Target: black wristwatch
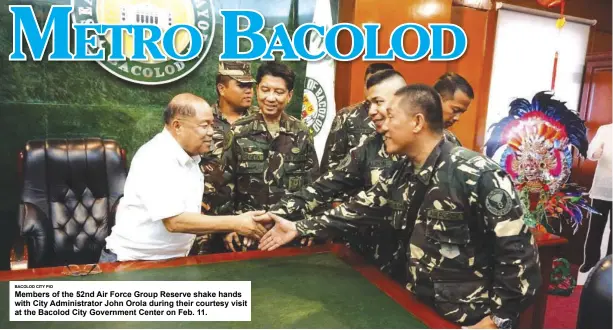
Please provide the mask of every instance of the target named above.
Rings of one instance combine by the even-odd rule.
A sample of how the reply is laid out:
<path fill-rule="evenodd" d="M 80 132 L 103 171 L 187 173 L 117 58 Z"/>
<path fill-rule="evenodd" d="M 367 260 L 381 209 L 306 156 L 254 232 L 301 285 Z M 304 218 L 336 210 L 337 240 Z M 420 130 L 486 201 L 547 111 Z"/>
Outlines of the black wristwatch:
<path fill-rule="evenodd" d="M 502 329 L 510 329 L 512 328 L 512 324 L 511 319 L 505 318 L 507 319 L 500 318 L 494 315 L 492 315 L 492 319 L 495 324 L 496 324 L 497 328 Z"/>

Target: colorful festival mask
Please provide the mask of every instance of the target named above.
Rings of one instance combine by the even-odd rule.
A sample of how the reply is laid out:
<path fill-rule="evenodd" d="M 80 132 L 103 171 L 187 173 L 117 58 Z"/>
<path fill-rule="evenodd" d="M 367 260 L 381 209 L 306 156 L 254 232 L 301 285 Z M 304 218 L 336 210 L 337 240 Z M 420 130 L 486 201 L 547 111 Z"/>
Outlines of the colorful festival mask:
<path fill-rule="evenodd" d="M 499 163 L 513 179 L 527 209 L 534 210 L 524 218 L 529 225 L 546 224 L 546 217 L 559 217 L 564 215 L 576 225 L 580 224 L 583 217 L 580 208 L 592 211 L 583 197 L 585 193 L 584 189 L 573 184 L 567 184 L 572 166 L 572 148 L 576 148 L 581 156 L 586 157 L 588 145 L 584 121 L 580 119 L 576 112 L 569 110 L 563 102 L 553 99 L 551 93 L 539 92 L 533 97 L 532 102 L 522 98 L 515 99 L 510 105 L 509 115 L 490 127 L 490 136 L 485 145 L 485 154 Z M 539 194 L 539 200 L 535 208 L 531 208 L 530 195 Z"/>

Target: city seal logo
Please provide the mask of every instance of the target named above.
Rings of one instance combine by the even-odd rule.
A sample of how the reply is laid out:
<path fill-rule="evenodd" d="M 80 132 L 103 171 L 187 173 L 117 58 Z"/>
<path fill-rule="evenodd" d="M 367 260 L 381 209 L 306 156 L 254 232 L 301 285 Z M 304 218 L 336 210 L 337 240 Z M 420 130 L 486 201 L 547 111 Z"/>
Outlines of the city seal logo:
<path fill-rule="evenodd" d="M 314 137 L 321 131 L 321 130 L 327 115 L 327 107 L 328 105 L 326 93 L 318 81 L 310 77 L 306 77 L 306 87 L 304 91 L 301 116 L 304 122 L 309 128 Z"/>
<path fill-rule="evenodd" d="M 103 68 L 120 78 L 135 83 L 147 85 L 158 85 L 172 82 L 182 78 L 194 70 L 205 58 L 212 44 L 215 27 L 215 13 L 212 0 L 133 0 L 129 1 L 119 0 L 72 0 L 73 14 L 75 23 L 90 24 L 123 24 L 128 25 L 153 24 L 159 27 L 164 34 L 172 25 L 182 24 L 193 25 L 201 33 L 204 43 L 198 56 L 188 61 L 179 61 L 171 59 L 164 51 L 161 39 L 155 43 L 166 59 L 162 60 L 155 60 L 149 51 L 145 48 L 146 60 L 140 61 L 127 60 L 121 61 L 111 61 L 103 60 L 98 62 Z M 179 54 L 186 54 L 191 47 L 200 47 L 191 44 L 190 35 L 186 30 L 179 30 L 174 37 L 174 49 Z M 135 52 L 133 48 L 134 43 L 133 35 L 123 31 L 123 43 L 122 47 L 126 58 L 132 58 Z M 111 46 L 119 47 L 113 43 L 111 32 L 98 39 L 98 46 L 105 49 L 106 58 L 108 58 Z"/>

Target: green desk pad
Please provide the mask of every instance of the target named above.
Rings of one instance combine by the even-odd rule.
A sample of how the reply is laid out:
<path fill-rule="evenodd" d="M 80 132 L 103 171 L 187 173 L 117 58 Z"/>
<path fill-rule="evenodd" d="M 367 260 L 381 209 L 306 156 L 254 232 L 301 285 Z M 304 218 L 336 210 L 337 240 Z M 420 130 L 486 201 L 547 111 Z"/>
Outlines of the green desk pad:
<path fill-rule="evenodd" d="M 177 267 L 108 273 L 79 277 L 48 278 L 39 280 L 132 281 L 200 281 L 251 281 L 251 322 L 52 322 L 9 322 L 9 293 L 8 282 L 0 283 L 0 296 L 4 298 L 0 307 L 1 318 L 0 328 L 216 328 L 426 328 L 426 326 L 409 313 L 355 270 L 332 254 L 325 253 L 311 255 L 230 262 Z"/>

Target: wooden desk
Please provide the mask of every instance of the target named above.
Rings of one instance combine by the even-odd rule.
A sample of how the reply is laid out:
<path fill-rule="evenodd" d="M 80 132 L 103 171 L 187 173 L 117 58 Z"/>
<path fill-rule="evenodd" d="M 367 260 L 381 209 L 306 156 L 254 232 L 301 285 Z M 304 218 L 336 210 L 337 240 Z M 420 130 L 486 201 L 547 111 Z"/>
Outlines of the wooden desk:
<path fill-rule="evenodd" d="M 365 264 L 353 253 L 343 246 L 335 244 L 324 247 L 320 246 L 307 249 L 283 249 L 278 251 L 268 252 L 257 251 L 238 253 L 226 253 L 184 258 L 180 258 L 175 261 L 153 262 L 129 262 L 101 265 L 105 273 L 112 272 L 163 267 L 173 267 L 204 263 L 214 263 L 226 261 L 235 261 L 273 257 L 323 252 L 331 252 L 349 263 L 389 296 L 398 302 L 405 301 L 404 307 L 408 309 L 420 306 L 418 314 L 425 314 L 434 321 L 429 320 L 424 324 L 440 328 L 449 328 L 454 326 L 434 316 L 433 312 L 417 303 L 413 302 L 406 290 L 385 277 L 375 268 Z M 519 328 L 543 329 L 548 296 L 547 292 L 550 282 L 550 277 L 554 257 L 559 256 L 558 249 L 569 241 L 564 238 L 551 234 L 534 230 L 533 234 L 539 247 L 539 251 L 543 283 L 537 294 L 534 304 L 521 314 Z M 0 281 L 20 279 L 43 279 L 50 276 L 60 276 L 63 267 L 15 270 L 11 272 L 0 272 Z"/>
<path fill-rule="evenodd" d="M 459 329 L 459 326 L 445 320 L 429 307 L 420 302 L 402 286 L 388 278 L 375 267 L 364 262 L 362 258 L 343 245 L 337 243 L 301 248 L 283 248 L 270 252 L 254 251 L 193 256 L 160 261 L 132 261 L 100 264 L 103 273 L 88 275 L 84 278 L 62 275 L 66 267 L 57 267 L 4 271 L 0 271 L 0 291 L 4 296 L 4 303 L 0 302 L 0 328 L 90 328 L 94 327 L 115 328 L 245 328 L 260 329 L 283 328 L 290 329 L 313 328 L 372 328 L 376 329 L 401 328 L 444 328 Z M 141 280 L 182 281 L 251 281 L 252 317 L 251 322 L 175 322 L 160 326 L 160 322 L 107 322 L 100 324 L 85 321 L 69 322 L 22 322 L 18 324 L 10 322 L 8 304 L 9 280 L 52 280 L 74 281 L 137 281 Z"/>
<path fill-rule="evenodd" d="M 548 293 L 547 293 L 550 282 L 550 275 L 552 271 L 552 267 L 553 259 L 558 255 L 558 251 L 561 246 L 568 243 L 567 239 L 549 233 L 533 230 L 533 234 L 539 248 L 539 254 L 541 266 L 542 285 L 537 293 L 535 303 L 521 314 L 519 328 L 543 329 L 547 303 Z"/>

